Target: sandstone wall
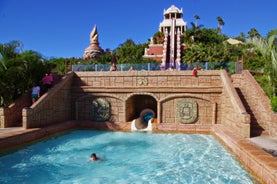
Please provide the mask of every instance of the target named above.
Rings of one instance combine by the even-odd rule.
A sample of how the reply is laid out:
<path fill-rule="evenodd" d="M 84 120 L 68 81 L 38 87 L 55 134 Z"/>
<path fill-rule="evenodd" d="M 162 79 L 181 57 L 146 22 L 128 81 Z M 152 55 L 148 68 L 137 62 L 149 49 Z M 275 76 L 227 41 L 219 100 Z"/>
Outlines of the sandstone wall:
<path fill-rule="evenodd" d="M 223 88 L 221 102 L 222 107 L 220 112 L 222 119 L 221 123 L 226 126 L 231 128 L 232 131 L 241 136 L 246 138 L 251 136 L 250 135 L 250 115 L 246 112 L 245 108 L 242 103 L 241 100 L 232 84 L 232 83 L 226 71 L 222 71 L 221 76 L 222 82 L 224 87 Z"/>
<path fill-rule="evenodd" d="M 249 116 L 246 112 L 234 88 L 233 88 L 229 78 L 225 71 L 198 71 L 198 77 L 193 77 L 191 71 L 133 71 L 129 72 L 77 72 L 72 87 L 72 105 L 76 119 L 82 121 L 93 121 L 93 109 L 92 104 L 95 100 L 100 98 L 111 103 L 111 121 L 116 124 L 124 123 L 138 117 L 141 110 L 150 106 L 155 110 L 157 117 L 155 129 L 159 130 L 186 131 L 194 131 L 198 130 L 209 131 L 213 124 L 223 124 L 231 127 L 240 135 L 244 137 L 249 137 Z M 190 100 L 197 105 L 197 116 L 193 121 L 188 123 L 183 121 L 179 114 L 178 104 L 182 101 Z"/>
<path fill-rule="evenodd" d="M 44 95 L 33 105 L 22 110 L 22 117 L 23 127 L 28 128 L 41 127 L 69 120 L 76 120 L 80 122 L 87 122 L 87 126 L 108 128 L 107 123 L 120 127 L 126 123 L 130 122 L 140 116 L 140 112 L 146 108 L 151 108 L 156 113 L 154 129 L 161 131 L 209 131 L 214 124 L 222 124 L 232 128 L 239 135 L 243 137 L 249 137 L 249 116 L 246 112 L 227 74 L 224 70 L 214 70 L 212 71 L 198 71 L 198 76 L 194 77 L 191 71 L 141 71 L 93 72 L 84 72 L 68 73 L 61 82 Z"/>
<path fill-rule="evenodd" d="M 70 90 L 73 77 L 74 77 L 74 73 L 72 72 L 64 76 L 61 82 L 56 85 L 45 94 L 41 97 L 30 107 L 24 108 L 22 111 L 22 122 L 24 128 L 32 128 L 43 127 L 49 125 L 73 119 L 72 118 L 71 97 L 71 90 Z"/>
<path fill-rule="evenodd" d="M 31 92 L 27 92 L 27 93 L 21 96 L 16 102 L 5 108 L 3 107 L 0 108 L 0 128 L 3 128 L 17 126 L 21 124 L 22 120 L 22 110 L 24 107 L 28 107 L 30 106 L 32 102 L 31 97 Z"/>
<path fill-rule="evenodd" d="M 255 116 L 255 118 L 260 126 L 272 136 L 277 138 L 277 114 L 273 112 L 271 107 L 269 98 L 267 96 L 264 92 L 263 90 L 248 70 L 244 70 L 241 74 L 232 75 L 233 85 L 241 90 L 249 106 L 253 112 Z"/>

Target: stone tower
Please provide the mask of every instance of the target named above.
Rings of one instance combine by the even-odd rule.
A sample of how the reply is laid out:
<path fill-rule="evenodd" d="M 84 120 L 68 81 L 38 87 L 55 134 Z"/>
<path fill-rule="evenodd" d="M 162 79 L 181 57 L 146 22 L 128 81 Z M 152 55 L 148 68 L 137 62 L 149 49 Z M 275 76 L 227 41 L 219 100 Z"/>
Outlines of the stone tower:
<path fill-rule="evenodd" d="M 103 52 L 103 49 L 100 47 L 98 39 L 98 34 L 96 25 L 95 25 L 90 34 L 90 45 L 85 49 L 83 57 L 85 59 L 92 59 L 96 57 Z"/>
<path fill-rule="evenodd" d="M 153 59 L 162 62 L 162 66 L 166 66 L 167 65 L 169 67 L 173 66 L 174 67 L 179 68 L 181 61 L 181 52 L 184 48 L 184 47 L 181 42 L 181 37 L 186 30 L 186 22 L 184 22 L 183 17 L 183 10 L 178 8 L 173 5 L 171 7 L 164 11 L 163 15 L 164 19 L 160 24 L 159 27 L 159 31 L 163 33 L 164 35 L 164 39 L 163 44 L 157 44 L 153 42 L 153 38 L 151 38 L 151 41 L 149 45 L 149 48 L 146 48 L 145 51 L 143 58 Z"/>

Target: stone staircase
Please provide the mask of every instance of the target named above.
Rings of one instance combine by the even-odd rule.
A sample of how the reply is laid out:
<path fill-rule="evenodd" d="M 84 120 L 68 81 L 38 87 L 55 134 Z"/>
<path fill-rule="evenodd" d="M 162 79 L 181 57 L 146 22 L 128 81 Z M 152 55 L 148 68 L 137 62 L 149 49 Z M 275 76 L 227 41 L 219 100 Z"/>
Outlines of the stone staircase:
<path fill-rule="evenodd" d="M 243 93 L 241 89 L 237 87 L 238 88 L 235 88 L 245 108 L 247 112 L 250 116 L 250 120 L 251 124 L 250 125 L 250 137 L 254 137 L 264 135 L 269 135 L 268 132 L 265 131 L 263 127 L 260 126 L 254 112 L 251 108 L 251 104 L 250 106 L 246 98 L 247 94 L 243 94 Z"/>
<path fill-rule="evenodd" d="M 246 111 L 250 116 L 251 120 L 250 127 L 250 137 L 261 136 L 269 136 L 273 137 L 277 139 L 277 114 L 272 109 L 270 102 L 270 100 L 262 88 L 256 80 L 251 72 L 247 70 L 243 70 L 240 74 L 234 74 L 230 76 L 231 78 L 232 84 L 241 100 L 244 106 Z"/>

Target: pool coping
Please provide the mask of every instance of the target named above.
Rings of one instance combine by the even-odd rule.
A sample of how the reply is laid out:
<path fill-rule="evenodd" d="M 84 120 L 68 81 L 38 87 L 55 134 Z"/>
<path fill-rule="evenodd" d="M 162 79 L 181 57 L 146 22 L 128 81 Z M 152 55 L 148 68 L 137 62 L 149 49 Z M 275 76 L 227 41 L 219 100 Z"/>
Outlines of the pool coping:
<path fill-rule="evenodd" d="M 237 135 L 229 129 L 220 124 L 216 124 L 209 127 L 204 127 L 201 131 L 200 129 L 190 130 L 174 131 L 170 130 L 169 132 L 196 133 L 207 133 L 215 135 L 238 159 L 245 166 L 246 166 L 249 171 L 263 183 L 268 184 L 276 184 L 277 178 L 277 158 L 274 157 L 248 139 L 242 138 Z M 86 126 L 86 122 L 81 123 L 76 121 L 69 121 L 41 128 L 23 129 L 20 128 L 16 129 L 11 129 L 4 132 L 0 133 L 0 155 L 4 153 L 8 150 L 12 150 L 17 148 L 23 145 L 26 145 L 31 143 L 56 134 L 80 128 L 93 128 L 89 126 Z M 124 123 L 119 127 L 115 127 L 110 124 L 105 124 L 101 127 L 97 127 L 99 129 L 116 131 L 117 130 L 126 131 L 130 131 L 130 123 Z M 164 130 L 161 132 L 165 132 Z"/>

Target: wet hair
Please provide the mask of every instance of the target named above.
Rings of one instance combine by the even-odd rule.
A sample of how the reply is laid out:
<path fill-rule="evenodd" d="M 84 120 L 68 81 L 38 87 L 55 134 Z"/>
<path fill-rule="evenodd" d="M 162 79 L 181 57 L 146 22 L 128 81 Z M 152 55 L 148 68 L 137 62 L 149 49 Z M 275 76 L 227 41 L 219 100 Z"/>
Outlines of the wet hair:
<path fill-rule="evenodd" d="M 91 155 L 91 159 L 92 157 L 96 160 L 98 160 L 98 158 L 95 153 L 92 153 Z"/>

